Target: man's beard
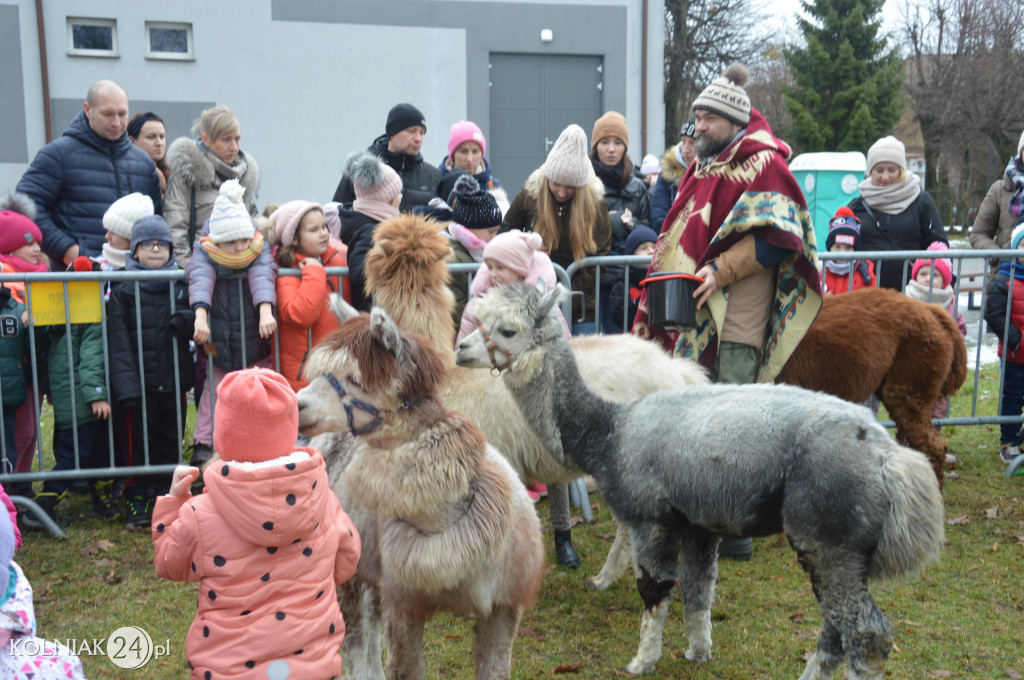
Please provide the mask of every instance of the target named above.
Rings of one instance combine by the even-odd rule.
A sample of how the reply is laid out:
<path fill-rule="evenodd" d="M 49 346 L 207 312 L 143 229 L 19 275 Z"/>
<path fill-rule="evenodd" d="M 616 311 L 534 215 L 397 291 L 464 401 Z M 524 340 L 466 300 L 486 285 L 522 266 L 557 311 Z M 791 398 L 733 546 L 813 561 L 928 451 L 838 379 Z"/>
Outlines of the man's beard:
<path fill-rule="evenodd" d="M 716 157 L 724 151 L 728 147 L 731 142 L 730 138 L 720 140 L 716 140 L 709 132 L 698 132 L 695 143 L 698 158 L 702 160 Z"/>

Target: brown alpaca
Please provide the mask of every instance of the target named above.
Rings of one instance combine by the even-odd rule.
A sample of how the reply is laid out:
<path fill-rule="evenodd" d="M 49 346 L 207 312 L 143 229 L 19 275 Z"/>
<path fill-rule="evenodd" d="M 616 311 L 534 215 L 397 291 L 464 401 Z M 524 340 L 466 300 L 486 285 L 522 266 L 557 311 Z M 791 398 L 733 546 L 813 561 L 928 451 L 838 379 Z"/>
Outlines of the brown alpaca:
<path fill-rule="evenodd" d="M 953 396 L 967 376 L 967 354 L 963 339 L 955 321 L 944 307 L 914 300 L 894 290 L 870 288 L 827 297 L 816 319 L 775 381 L 832 394 L 859 404 L 874 393 L 885 406 L 897 429 L 897 440 L 927 455 L 941 486 L 943 482 L 947 444 L 931 424 L 931 410 L 938 396 Z"/>

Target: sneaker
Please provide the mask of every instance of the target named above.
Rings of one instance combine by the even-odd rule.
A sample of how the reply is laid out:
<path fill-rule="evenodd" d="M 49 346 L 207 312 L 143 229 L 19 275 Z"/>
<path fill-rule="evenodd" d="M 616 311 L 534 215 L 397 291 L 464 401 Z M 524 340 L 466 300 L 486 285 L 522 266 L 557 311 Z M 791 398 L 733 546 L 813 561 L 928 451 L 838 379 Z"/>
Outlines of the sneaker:
<path fill-rule="evenodd" d="M 999 455 L 1002 463 L 1007 464 L 1012 463 L 1021 453 L 1019 445 L 1011 444 L 1001 444 L 999 451 Z"/>
<path fill-rule="evenodd" d="M 527 485 L 527 490 L 536 494 L 538 499 L 541 498 L 547 497 L 548 493 L 546 485 L 536 481 L 534 481 Z"/>
<path fill-rule="evenodd" d="M 67 492 L 58 493 L 50 492 L 41 492 L 35 495 L 34 501 L 45 514 L 59 527 L 63 528 L 68 527 L 70 523 L 68 519 L 57 513 L 57 506 L 62 499 L 67 495 Z M 36 515 L 33 511 L 28 510 L 21 516 L 22 524 L 28 529 L 47 530 L 46 526 Z"/>
<path fill-rule="evenodd" d="M 727 538 L 721 539 L 718 550 L 718 557 L 735 561 L 748 561 L 752 558 L 753 546 L 751 538 Z"/>
<path fill-rule="evenodd" d="M 120 518 L 122 514 L 119 505 L 113 495 L 114 480 L 98 480 L 93 483 L 91 490 L 93 515 L 105 520 L 114 520 Z"/>
<path fill-rule="evenodd" d="M 126 502 L 126 513 L 128 522 L 136 526 L 149 526 L 152 519 L 152 513 L 155 502 L 154 498 L 146 493 L 133 492 L 127 495 Z"/>

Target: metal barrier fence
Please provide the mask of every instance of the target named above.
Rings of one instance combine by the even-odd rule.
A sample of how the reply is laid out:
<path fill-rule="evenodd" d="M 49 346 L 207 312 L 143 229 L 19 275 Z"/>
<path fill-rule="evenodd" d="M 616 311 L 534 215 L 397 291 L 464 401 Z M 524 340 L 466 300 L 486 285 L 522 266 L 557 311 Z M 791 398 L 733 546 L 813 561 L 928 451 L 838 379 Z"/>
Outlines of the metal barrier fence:
<path fill-rule="evenodd" d="M 131 475 L 170 474 L 175 465 L 152 465 L 150 461 L 145 410 L 145 385 L 142 390 L 143 438 L 144 444 L 142 465 L 118 465 L 115 449 L 112 419 L 107 419 L 108 448 L 105 459 L 84 468 L 79 460 L 77 432 L 73 435 L 76 455 L 73 469 L 57 471 L 43 469 L 43 456 L 46 446 L 42 438 L 43 411 L 39 398 L 40 378 L 37 367 L 36 326 L 28 327 L 30 342 L 31 389 L 28 399 L 35 399 L 35 453 L 30 469 L 17 471 L 10 468 L 6 453 L 5 424 L 0 420 L 0 451 L 4 465 L 0 475 L 0 483 L 6 485 L 50 479 L 98 479 Z M 60 294 L 49 293 L 49 304 L 62 320 L 65 333 L 70 333 L 72 316 L 69 288 L 84 282 L 97 282 L 106 290 L 113 282 L 134 282 L 136 293 L 136 318 L 146 313 L 138 304 L 139 283 L 145 281 L 178 281 L 186 279 L 184 272 L 143 271 L 135 272 L 61 272 L 34 274 L 1 274 L 0 283 L 22 282 L 28 291 L 41 284 L 60 285 Z M 985 282 L 989 274 L 989 258 L 998 258 L 1016 264 L 1017 250 L 993 251 L 951 250 L 942 254 L 944 258 L 952 260 L 957 294 L 954 298 L 958 312 L 961 290 L 981 294 L 981 310 L 985 306 L 987 295 Z M 572 276 L 583 267 L 595 267 L 595 316 L 598 330 L 620 333 L 619 328 L 610 326 L 602 314 L 602 305 L 608 305 L 607 295 L 602 296 L 601 286 L 602 272 L 610 267 L 620 267 L 628 297 L 630 266 L 647 267 L 651 258 L 644 256 L 604 256 L 589 258 L 566 269 L 555 266 L 559 282 L 568 287 Z M 982 322 L 977 326 L 974 358 L 974 393 L 969 417 L 949 417 L 933 421 L 939 425 L 1024 424 L 1024 417 L 980 414 L 978 408 L 978 371 L 985 331 Z M 888 252 L 820 253 L 821 260 L 870 259 L 876 261 L 876 267 L 901 266 L 906 274 L 915 258 L 935 258 L 935 251 L 895 251 Z M 110 367 L 110 352 L 105 304 L 99 306 L 105 366 Z M 469 282 L 480 264 L 453 264 L 449 266 L 453 276 L 466 276 Z M 73 414 L 78 397 L 75 393 L 72 352 L 68 346 L 68 369 Z M 180 427 L 177 433 L 179 462 L 183 460 L 185 433 Z M 327 268 L 328 275 L 337 276 L 349 273 L 346 267 Z M 32 308 L 34 295 L 27 294 L 26 302 L 30 319 L 37 310 Z M 175 384 L 175 400 L 180 408 L 183 396 L 180 384 Z M 571 318 L 571 302 L 566 301 L 561 308 L 568 322 Z M 239 286 L 248 285 L 244 274 L 224 278 L 235 280 Z M 278 276 L 299 276 L 299 269 L 281 270 Z M 272 356 L 279 357 L 278 336 L 274 334 Z M 1000 368 L 1000 400 L 995 413 L 1000 411 L 1004 374 Z M 211 400 L 213 396 L 212 378 L 205 383 Z M 106 375 L 106 392 L 111 395 L 109 369 Z M 136 331 L 137 348 L 142 346 L 141 330 Z M 254 310 L 240 309 L 240 315 L 255 314 Z M 243 364 L 249 364 L 243 347 Z M 179 411 L 175 422 L 183 422 Z M 140 366 L 140 379 L 146 380 Z M 582 295 L 582 291 L 574 290 L 573 295 Z M 175 353 L 175 376 L 178 367 Z M 173 310 L 173 294 L 169 293 Z"/>

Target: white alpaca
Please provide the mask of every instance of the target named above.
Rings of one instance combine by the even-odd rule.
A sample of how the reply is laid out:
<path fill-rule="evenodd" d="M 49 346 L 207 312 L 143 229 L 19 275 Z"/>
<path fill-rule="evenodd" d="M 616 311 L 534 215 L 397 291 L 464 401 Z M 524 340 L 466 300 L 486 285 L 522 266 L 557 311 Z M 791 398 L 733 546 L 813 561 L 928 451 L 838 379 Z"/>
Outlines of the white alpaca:
<path fill-rule="evenodd" d="M 427 336 L 451 368 L 441 388 L 442 399 L 449 407 L 467 414 L 485 433 L 490 443 L 503 454 L 525 483 L 535 479 L 548 484 L 567 483 L 581 476 L 584 472 L 559 450 L 541 444 L 500 381 L 484 372 L 454 366 L 455 329 L 450 316 L 455 301 L 447 285 L 450 276 L 446 265 L 450 250 L 447 237 L 438 232 L 436 224 L 416 216 L 404 215 L 381 223 L 374 234 L 374 245 L 365 260 L 367 289 L 373 291 L 375 304 L 387 311 L 405 331 Z M 596 335 L 576 337 L 570 342 L 587 386 L 603 398 L 618 402 L 627 402 L 660 390 L 708 383 L 704 370 L 690 361 L 671 358 L 660 346 L 629 335 Z M 630 544 L 627 532 L 620 526 L 600 574 L 587 580 L 591 588 L 606 589 L 630 566 Z"/>

